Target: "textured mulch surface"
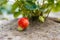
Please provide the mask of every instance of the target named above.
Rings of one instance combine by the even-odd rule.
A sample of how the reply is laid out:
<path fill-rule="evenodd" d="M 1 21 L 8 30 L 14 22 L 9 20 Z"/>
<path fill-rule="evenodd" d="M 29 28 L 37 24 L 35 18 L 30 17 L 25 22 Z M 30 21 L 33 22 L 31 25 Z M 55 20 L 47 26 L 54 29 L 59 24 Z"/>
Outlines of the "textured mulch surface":
<path fill-rule="evenodd" d="M 31 22 L 30 26 L 26 29 L 28 30 L 22 31 L 20 32 L 16 30 L 17 24 L 17 20 L 9 21 L 6 25 L 6 21 L 4 24 L 0 25 L 0 40 L 60 40 L 60 23 L 57 23 L 50 19 L 47 19 L 47 21 L 43 23 L 38 23 L 40 22 L 36 21 Z"/>

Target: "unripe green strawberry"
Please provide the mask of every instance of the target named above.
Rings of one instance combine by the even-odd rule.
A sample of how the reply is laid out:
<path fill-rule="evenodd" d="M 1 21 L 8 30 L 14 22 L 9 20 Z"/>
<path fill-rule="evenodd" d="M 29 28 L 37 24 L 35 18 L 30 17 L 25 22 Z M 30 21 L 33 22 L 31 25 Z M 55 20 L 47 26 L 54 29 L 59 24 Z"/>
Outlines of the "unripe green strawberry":
<path fill-rule="evenodd" d="M 28 18 L 19 18 L 18 21 L 18 25 L 17 29 L 19 30 L 23 30 L 27 28 L 29 25 L 29 23 Z"/>
<path fill-rule="evenodd" d="M 40 22 L 44 22 L 45 21 L 43 16 L 39 16 L 39 18 Z"/>

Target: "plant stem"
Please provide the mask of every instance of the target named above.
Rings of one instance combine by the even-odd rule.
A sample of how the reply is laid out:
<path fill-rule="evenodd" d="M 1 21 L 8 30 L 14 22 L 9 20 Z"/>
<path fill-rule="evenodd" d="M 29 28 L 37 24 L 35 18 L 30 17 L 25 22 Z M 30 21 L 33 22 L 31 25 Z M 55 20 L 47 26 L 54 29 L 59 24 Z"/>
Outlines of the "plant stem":
<path fill-rule="evenodd" d="M 43 1 L 43 6 L 44 4 L 44 0 Z"/>
<path fill-rule="evenodd" d="M 45 22 L 46 21 L 48 17 L 51 10 L 51 8 L 48 12 L 47 17 L 45 18 Z"/>

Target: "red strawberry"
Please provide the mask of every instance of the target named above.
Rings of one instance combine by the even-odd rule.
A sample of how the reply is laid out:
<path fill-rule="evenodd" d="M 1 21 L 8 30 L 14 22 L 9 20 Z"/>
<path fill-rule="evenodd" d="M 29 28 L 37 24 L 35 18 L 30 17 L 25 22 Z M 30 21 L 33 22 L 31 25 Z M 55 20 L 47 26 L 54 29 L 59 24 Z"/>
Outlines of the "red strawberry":
<path fill-rule="evenodd" d="M 23 30 L 27 28 L 29 24 L 28 18 L 21 18 L 19 19 L 18 20 L 18 30 Z"/>

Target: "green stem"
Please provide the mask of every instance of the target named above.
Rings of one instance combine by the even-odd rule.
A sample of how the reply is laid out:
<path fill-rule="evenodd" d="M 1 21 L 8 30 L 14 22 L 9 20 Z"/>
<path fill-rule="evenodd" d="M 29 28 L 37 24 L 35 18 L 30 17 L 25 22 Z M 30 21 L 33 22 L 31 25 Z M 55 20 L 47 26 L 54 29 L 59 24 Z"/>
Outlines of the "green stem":
<path fill-rule="evenodd" d="M 44 4 L 44 0 L 43 1 L 43 6 Z"/>
<path fill-rule="evenodd" d="M 48 11 L 48 14 L 46 18 L 45 17 L 45 21 L 46 21 L 49 15 L 52 8 Z"/>

